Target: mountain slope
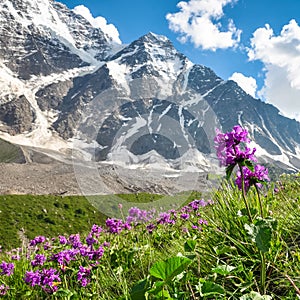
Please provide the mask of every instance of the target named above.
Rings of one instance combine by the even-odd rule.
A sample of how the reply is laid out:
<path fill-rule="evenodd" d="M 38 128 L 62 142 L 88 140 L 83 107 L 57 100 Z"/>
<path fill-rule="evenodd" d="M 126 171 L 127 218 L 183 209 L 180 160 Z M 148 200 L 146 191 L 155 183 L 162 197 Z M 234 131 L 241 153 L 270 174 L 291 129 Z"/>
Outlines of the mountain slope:
<path fill-rule="evenodd" d="M 171 167 L 177 169 L 207 170 L 215 161 L 213 139 L 216 128 L 231 129 L 233 125 L 239 124 L 248 128 L 255 147 L 262 160 L 276 164 L 282 168 L 294 170 L 300 168 L 300 123 L 282 116 L 276 108 L 248 95 L 234 81 L 224 81 L 210 69 L 201 65 L 195 65 L 186 57 L 177 51 L 167 38 L 150 32 L 128 45 L 117 45 L 99 28 L 94 28 L 89 22 L 60 3 L 50 0 L 6 0 L 0 9 L 0 136 L 14 143 L 60 150 L 76 147 L 84 156 L 98 160 L 107 160 L 129 165 L 135 164 L 145 166 L 150 164 L 162 167 Z"/>

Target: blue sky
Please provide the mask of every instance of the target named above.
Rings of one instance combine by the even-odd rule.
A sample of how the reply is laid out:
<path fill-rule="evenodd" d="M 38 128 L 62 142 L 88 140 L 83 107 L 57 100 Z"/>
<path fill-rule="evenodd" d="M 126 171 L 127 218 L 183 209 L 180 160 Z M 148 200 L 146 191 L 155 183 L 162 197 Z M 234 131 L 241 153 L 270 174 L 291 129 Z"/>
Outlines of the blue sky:
<path fill-rule="evenodd" d="M 183 1 L 167 0 L 58 0 L 71 8 L 82 5 L 89 9 L 93 17 L 103 16 L 108 24 L 113 24 L 119 35 L 120 40 L 126 44 L 131 42 L 150 31 L 167 36 L 178 50 L 187 56 L 192 62 L 210 67 L 223 79 L 233 78 L 250 94 L 274 105 L 285 115 L 300 120 L 300 26 L 300 0 L 189 0 Z"/>

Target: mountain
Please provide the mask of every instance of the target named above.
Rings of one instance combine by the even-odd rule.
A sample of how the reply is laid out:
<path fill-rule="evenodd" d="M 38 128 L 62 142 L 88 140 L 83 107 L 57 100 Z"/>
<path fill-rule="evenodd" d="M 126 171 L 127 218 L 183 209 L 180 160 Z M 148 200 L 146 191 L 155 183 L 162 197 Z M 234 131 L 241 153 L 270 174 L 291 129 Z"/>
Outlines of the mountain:
<path fill-rule="evenodd" d="M 247 128 L 261 160 L 285 170 L 300 170 L 300 123 L 282 116 L 276 107 L 251 97 L 234 82 L 223 80 L 207 67 L 194 64 L 186 57 L 177 51 L 166 37 L 152 33 L 147 34 L 128 45 L 119 45 L 99 28 L 95 28 L 85 19 L 62 4 L 51 0 L 5 0 L 0 10 L 0 137 L 12 143 L 54 150 L 63 153 L 69 149 L 73 149 L 72 155 L 88 160 L 109 161 L 128 166 L 137 165 L 144 167 L 151 165 L 155 167 L 194 170 L 209 170 L 216 165 L 213 141 L 216 127 L 227 131 L 237 124 Z"/>

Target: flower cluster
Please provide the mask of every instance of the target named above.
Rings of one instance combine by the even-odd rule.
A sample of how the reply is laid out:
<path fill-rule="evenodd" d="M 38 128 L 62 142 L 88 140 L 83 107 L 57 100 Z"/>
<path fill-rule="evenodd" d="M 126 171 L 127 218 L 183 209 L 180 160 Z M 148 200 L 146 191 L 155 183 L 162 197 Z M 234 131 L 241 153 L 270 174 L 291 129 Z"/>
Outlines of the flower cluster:
<path fill-rule="evenodd" d="M 14 270 L 14 264 L 12 263 L 8 263 L 4 261 L 0 264 L 0 269 L 2 270 L 0 274 L 1 275 L 11 276 L 13 274 Z"/>
<path fill-rule="evenodd" d="M 259 187 L 261 187 L 261 183 L 259 182 L 270 181 L 269 177 L 268 176 L 268 169 L 258 164 L 254 166 L 254 171 L 249 170 L 247 167 L 243 166 L 242 168 L 243 174 L 243 179 L 242 177 L 242 173 L 239 171 L 237 171 L 237 177 L 235 181 L 236 184 L 241 191 L 242 188 L 242 181 L 244 178 L 244 182 L 245 190 L 248 191 L 250 187 L 251 186 L 255 184 Z"/>
<path fill-rule="evenodd" d="M 112 233 L 118 234 L 125 229 L 126 229 L 130 230 L 131 228 L 130 224 L 127 222 L 123 222 L 122 220 L 113 218 L 110 218 L 106 220 L 106 225 L 108 229 L 109 232 Z"/>
<path fill-rule="evenodd" d="M 42 236 L 38 236 L 36 237 L 32 240 L 30 242 L 30 246 L 36 246 L 38 244 L 45 242 L 46 238 L 47 237 Z"/>
<path fill-rule="evenodd" d="M 137 224 L 145 223 L 151 221 L 154 217 L 156 213 L 156 210 L 154 209 L 148 211 L 146 210 L 142 210 L 136 207 L 133 207 L 128 210 L 128 215 L 126 219 L 126 222 L 130 224 L 132 223 Z"/>
<path fill-rule="evenodd" d="M 31 261 L 31 265 L 34 267 L 39 266 L 43 266 L 47 259 L 43 254 L 36 254 L 34 259 Z"/>
<path fill-rule="evenodd" d="M 57 270 L 53 268 L 48 268 L 50 269 L 45 269 L 33 271 L 27 271 L 24 278 L 25 282 L 31 285 L 32 287 L 38 285 L 42 287 L 42 289 L 48 293 L 52 293 L 58 290 L 58 285 L 61 281 Z"/>
<path fill-rule="evenodd" d="M 60 235 L 55 238 L 49 239 L 43 236 L 38 236 L 31 240 L 25 253 L 19 249 L 15 249 L 8 253 L 12 262 L 18 255 L 18 259 L 25 260 L 30 267 L 23 276 L 24 282 L 29 286 L 38 289 L 42 292 L 50 294 L 54 294 L 58 291 L 59 287 L 64 285 L 66 278 L 76 278 L 77 285 L 82 288 L 87 287 L 90 283 L 97 270 L 101 265 L 104 255 L 110 252 L 105 249 L 111 245 L 104 240 L 110 240 L 112 236 L 134 229 L 142 230 L 144 234 L 152 233 L 160 228 L 164 231 L 169 229 L 173 231 L 173 225 L 180 226 L 187 235 L 192 230 L 201 231 L 203 226 L 207 225 L 207 221 L 202 219 L 200 210 L 206 206 L 214 203 L 210 200 L 206 201 L 202 199 L 200 200 L 195 200 L 178 210 L 172 209 L 165 212 L 157 212 L 153 209 L 148 211 L 133 207 L 129 209 L 128 214 L 123 220 L 112 218 L 108 218 L 103 226 L 104 227 L 94 224 L 85 237 L 81 237 L 80 234 L 73 234 L 69 236 Z M 3 261 L 0 265 L 0 275 L 11 276 L 14 271 L 14 263 Z M 3 280 L 0 286 L 0 296 L 8 294 L 11 290 L 8 285 L 5 285 Z"/>
<path fill-rule="evenodd" d="M 244 181 L 245 192 L 249 190 L 250 186 L 255 185 L 260 188 L 262 182 L 269 181 L 268 170 L 264 167 L 258 164 L 253 167 L 253 162 L 257 161 L 254 155 L 256 151 L 255 147 L 254 149 L 250 148 L 248 144 L 250 143 L 248 136 L 248 131 L 237 125 L 233 127 L 232 131 L 226 133 L 222 133 L 217 129 L 217 134 L 214 140 L 218 158 L 221 166 L 228 167 L 226 168 L 228 178 L 236 165 L 240 166 L 237 172 L 237 177 L 235 182 L 238 188 L 242 190 Z"/>
<path fill-rule="evenodd" d="M 214 140 L 218 158 L 221 166 L 226 166 L 235 165 L 245 160 L 249 160 L 256 161 L 254 154 L 256 151 L 255 147 L 252 149 L 246 145 L 242 149 L 241 144 L 242 143 L 248 144 L 250 141 L 247 136 L 249 132 L 238 125 L 236 125 L 231 132 L 222 133 L 217 129 L 217 134 Z"/>
<path fill-rule="evenodd" d="M 80 266 L 77 274 L 77 279 L 81 284 L 81 286 L 86 287 L 89 282 L 90 282 L 90 281 L 89 277 L 90 279 L 91 269 L 89 268 L 87 268 Z"/>
<path fill-rule="evenodd" d="M 9 290 L 9 286 L 5 285 L 6 284 L 1 284 L 0 287 L 0 296 L 5 296 L 6 295 L 8 290 Z"/>

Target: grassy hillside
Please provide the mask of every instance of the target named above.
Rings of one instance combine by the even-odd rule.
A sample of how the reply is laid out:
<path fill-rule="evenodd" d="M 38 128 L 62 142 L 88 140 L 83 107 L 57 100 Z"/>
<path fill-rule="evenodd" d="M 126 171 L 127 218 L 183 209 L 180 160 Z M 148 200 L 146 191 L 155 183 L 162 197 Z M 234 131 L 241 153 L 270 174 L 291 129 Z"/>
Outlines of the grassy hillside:
<path fill-rule="evenodd" d="M 253 219 L 250 223 L 246 213 L 241 193 L 232 183 L 225 181 L 210 199 L 197 200 L 178 209 L 156 214 L 150 211 L 132 210 L 128 212 L 123 211 L 124 219 L 108 219 L 104 222 L 103 216 L 93 210 L 84 198 L 60 197 L 25 197 L 10 196 L 1 202 L 6 215 L 10 226 L 17 224 L 27 226 L 25 233 L 31 234 L 31 246 L 1 254 L 0 262 L 0 295 L 5 299 L 112 299 L 126 300 L 179 299 L 183 300 L 218 299 L 258 300 L 281 299 L 298 299 L 300 295 L 300 246 L 299 242 L 300 222 L 300 174 L 283 176 L 279 182 L 273 183 L 261 191 L 264 218 L 260 217 L 257 193 L 253 187 L 247 194 Z M 143 194 L 122 196 L 127 200 L 142 201 L 153 201 L 161 196 Z M 58 238 L 50 239 L 45 238 L 60 233 L 66 233 Z M 99 221 L 101 226 L 90 226 Z M 81 235 L 68 235 L 80 231 Z M 34 234 L 40 235 L 33 239 Z M 18 212 L 12 209 L 18 207 Z M 46 237 L 39 236 L 46 233 Z"/>
<path fill-rule="evenodd" d="M 20 235 L 25 236 L 31 239 L 38 235 L 44 235 L 48 237 L 57 236 L 60 234 L 83 233 L 88 231 L 93 224 L 103 224 L 106 217 L 99 211 L 83 196 L 65 196 L 67 197 L 48 195 L 0 195 L 0 245 L 6 249 L 17 247 L 21 245 Z M 133 203 L 152 202 L 164 196 L 160 195 L 150 194 L 144 193 L 130 194 L 117 195 L 120 199 L 124 199 L 126 202 Z M 191 193 L 183 193 L 176 196 L 187 201 L 199 197 L 200 193 L 195 192 Z M 108 196 L 96 196 L 97 202 L 94 204 L 101 203 L 109 203 L 114 196 L 106 195 Z M 117 214 L 120 210 L 115 203 L 111 209 Z M 175 198 L 169 197 L 171 200 Z"/>

